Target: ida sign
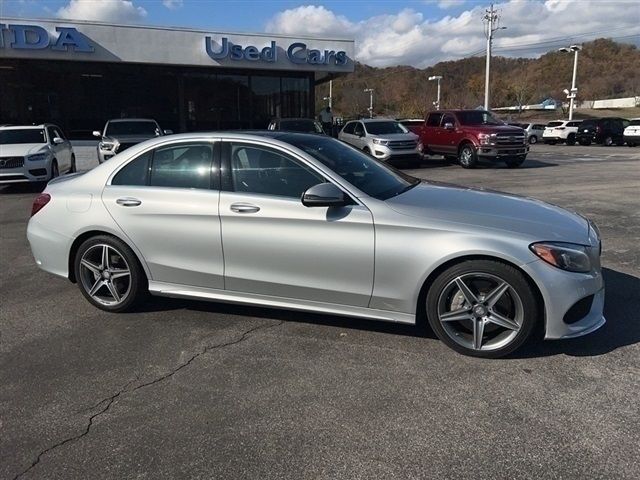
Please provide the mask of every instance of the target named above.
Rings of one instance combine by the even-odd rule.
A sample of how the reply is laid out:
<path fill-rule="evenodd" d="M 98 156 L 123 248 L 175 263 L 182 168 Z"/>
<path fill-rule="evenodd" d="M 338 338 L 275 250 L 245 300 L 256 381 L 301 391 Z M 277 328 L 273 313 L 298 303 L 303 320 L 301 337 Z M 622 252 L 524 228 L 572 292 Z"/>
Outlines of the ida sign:
<path fill-rule="evenodd" d="M 71 51 L 89 53 L 94 53 L 94 48 L 85 36 L 72 27 L 63 27 L 55 26 L 55 34 L 51 34 L 45 28 L 35 25 L 13 24 L 6 25 L 0 23 L 0 48 L 8 48 L 18 50 L 40 50 L 49 49 L 57 51 Z"/>

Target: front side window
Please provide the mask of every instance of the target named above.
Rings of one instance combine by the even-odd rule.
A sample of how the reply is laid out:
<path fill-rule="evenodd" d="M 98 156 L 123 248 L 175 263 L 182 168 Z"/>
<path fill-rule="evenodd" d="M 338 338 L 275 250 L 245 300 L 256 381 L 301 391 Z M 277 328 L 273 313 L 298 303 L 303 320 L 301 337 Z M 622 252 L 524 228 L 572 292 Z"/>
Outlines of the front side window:
<path fill-rule="evenodd" d="M 455 119 L 452 114 L 447 114 L 443 116 L 442 123 L 442 127 L 444 128 L 446 124 L 456 125 L 455 124 Z"/>
<path fill-rule="evenodd" d="M 349 134 L 353 134 L 355 128 L 356 122 L 350 122 L 345 125 L 343 129 L 343 133 Z"/>
<path fill-rule="evenodd" d="M 362 123 L 358 122 L 356 122 L 354 130 L 354 134 L 357 135 L 364 135 L 364 128 Z"/>
<path fill-rule="evenodd" d="M 265 147 L 241 144 L 230 144 L 230 161 L 233 191 L 296 198 L 300 198 L 303 192 L 312 186 L 324 182 L 324 178 L 307 167 L 276 151 Z"/>
<path fill-rule="evenodd" d="M 562 126 L 564 122 L 560 121 L 552 121 L 547 124 L 547 127 L 550 128 Z"/>
<path fill-rule="evenodd" d="M 9 129 L 0 131 L 0 145 L 19 144 L 42 144 L 46 143 L 45 133 L 43 129 Z"/>
<path fill-rule="evenodd" d="M 430 113 L 427 119 L 427 126 L 432 127 L 439 127 L 441 118 L 442 118 L 443 114 L 441 113 Z"/>

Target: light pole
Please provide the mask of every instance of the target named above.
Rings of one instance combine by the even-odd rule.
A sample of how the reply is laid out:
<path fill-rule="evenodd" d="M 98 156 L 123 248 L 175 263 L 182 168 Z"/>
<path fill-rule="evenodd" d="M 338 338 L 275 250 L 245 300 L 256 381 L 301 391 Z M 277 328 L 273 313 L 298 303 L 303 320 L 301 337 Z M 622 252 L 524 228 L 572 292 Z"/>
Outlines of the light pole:
<path fill-rule="evenodd" d="M 332 80 L 330 80 L 329 83 L 329 95 L 324 97 L 323 96 L 323 100 L 328 100 L 328 105 L 331 110 L 332 108 Z"/>
<path fill-rule="evenodd" d="M 574 60 L 572 82 L 571 91 L 567 94 L 567 98 L 570 100 L 569 113 L 569 120 L 573 119 L 574 102 L 577 95 L 576 80 L 577 72 L 578 52 L 583 48 L 579 45 L 572 45 L 569 47 L 564 47 L 559 49 L 559 51 L 565 53 L 574 52 Z"/>
<path fill-rule="evenodd" d="M 427 78 L 430 81 L 437 81 L 437 98 L 435 103 L 434 101 L 434 104 L 437 110 L 441 109 L 440 108 L 440 99 L 441 87 L 440 82 L 443 77 L 441 76 L 431 76 Z"/>
<path fill-rule="evenodd" d="M 486 61 L 485 84 L 484 110 L 489 110 L 490 96 L 489 88 L 490 82 L 490 65 L 493 33 L 497 30 L 502 29 L 506 29 L 506 27 L 498 27 L 497 24 L 499 18 L 498 13 L 491 3 L 490 9 L 485 11 L 486 13 L 482 20 L 487 21 L 487 28 L 486 32 L 487 40 Z"/>
<path fill-rule="evenodd" d="M 368 109 L 369 111 L 370 118 L 373 118 L 373 97 L 374 89 L 370 88 L 366 88 L 368 89 L 364 89 L 364 92 L 368 92 L 370 96 L 370 105 Z"/>

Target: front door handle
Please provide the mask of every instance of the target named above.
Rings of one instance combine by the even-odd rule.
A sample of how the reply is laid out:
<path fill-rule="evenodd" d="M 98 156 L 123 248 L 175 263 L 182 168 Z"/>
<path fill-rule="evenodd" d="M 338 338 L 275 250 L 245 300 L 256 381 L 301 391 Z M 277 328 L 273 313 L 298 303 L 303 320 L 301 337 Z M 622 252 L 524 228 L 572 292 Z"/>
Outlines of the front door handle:
<path fill-rule="evenodd" d="M 115 201 L 119 205 L 127 207 L 133 207 L 141 205 L 141 200 L 131 197 L 123 197 L 125 198 L 120 198 Z"/>
<path fill-rule="evenodd" d="M 261 209 L 257 206 L 249 203 L 243 203 L 239 202 L 241 203 L 235 203 L 230 206 L 231 211 L 238 213 L 255 213 L 259 211 Z"/>

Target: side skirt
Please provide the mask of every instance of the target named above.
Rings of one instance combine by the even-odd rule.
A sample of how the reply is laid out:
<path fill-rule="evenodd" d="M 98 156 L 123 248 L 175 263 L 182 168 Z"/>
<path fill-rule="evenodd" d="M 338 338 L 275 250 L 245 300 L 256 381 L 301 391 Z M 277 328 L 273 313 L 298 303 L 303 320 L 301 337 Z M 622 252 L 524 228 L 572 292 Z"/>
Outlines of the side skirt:
<path fill-rule="evenodd" d="M 353 306 L 303 300 L 280 297 L 275 297 L 257 294 L 213 289 L 160 282 L 149 281 L 149 292 L 154 295 L 178 298 L 198 299 L 228 303 L 247 304 L 275 308 L 304 311 L 378 320 L 398 323 L 415 324 L 415 315 L 411 314 Z"/>

